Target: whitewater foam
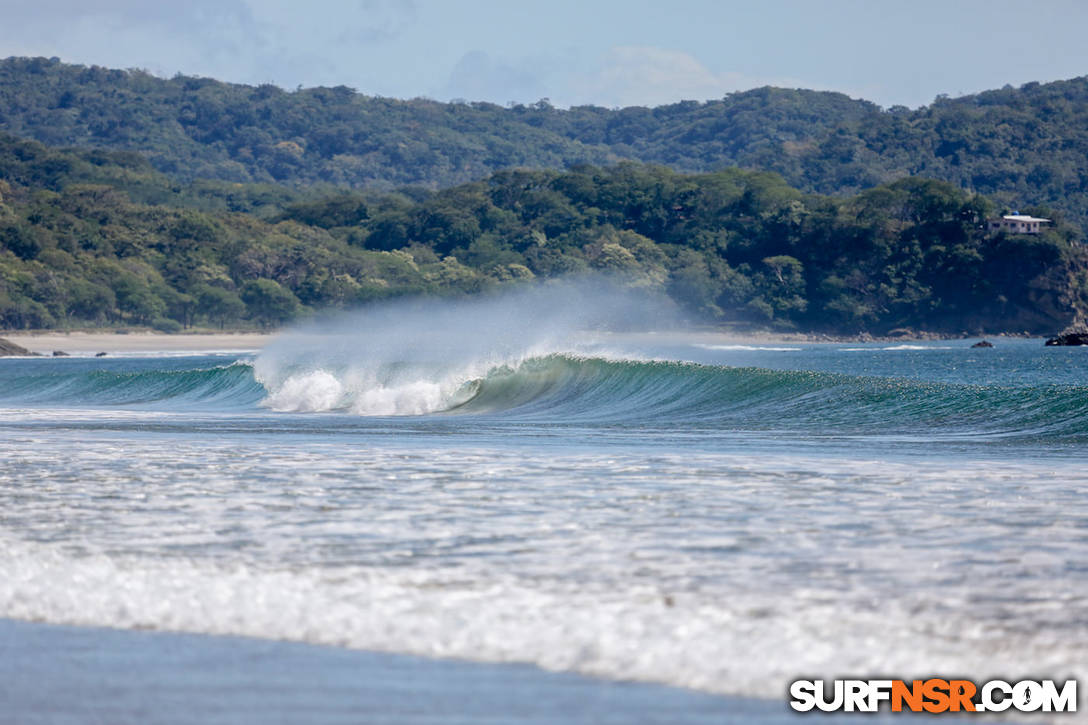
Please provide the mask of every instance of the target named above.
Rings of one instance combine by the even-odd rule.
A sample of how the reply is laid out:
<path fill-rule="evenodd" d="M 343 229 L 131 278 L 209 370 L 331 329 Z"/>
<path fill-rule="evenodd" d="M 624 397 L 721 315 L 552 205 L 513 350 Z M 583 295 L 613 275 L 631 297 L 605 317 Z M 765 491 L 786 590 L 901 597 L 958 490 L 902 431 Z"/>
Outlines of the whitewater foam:
<path fill-rule="evenodd" d="M 785 681 L 804 673 L 890 672 L 905 676 L 967 671 L 975 678 L 1028 672 L 1083 676 L 1085 588 L 1061 552 L 1076 540 L 1078 520 L 1067 513 L 1085 480 L 1076 468 L 964 462 L 952 472 L 947 465 L 710 455 L 547 455 L 492 449 L 463 451 L 297 446 L 271 451 L 262 444 L 193 442 L 164 449 L 153 442 L 116 445 L 59 436 L 64 456 L 24 446 L 15 458 L 38 486 L 8 489 L 24 501 L 0 533 L 0 616 L 56 623 L 232 634 L 443 657 L 533 664 L 611 678 L 653 681 L 723 693 L 780 697 Z M 1048 527 L 1048 550 L 1023 547 L 1027 523 Z M 970 528 L 973 546 L 956 543 L 962 527 Z M 1029 485 L 1037 496 L 1026 502 L 1016 491 Z M 188 475 L 170 476 L 181 463 Z M 972 502 L 984 494 L 985 511 Z"/>
<path fill-rule="evenodd" d="M 734 344 L 708 344 L 698 343 L 693 346 L 703 349 L 719 351 L 768 351 L 785 352 L 802 351 L 804 348 L 796 347 L 789 347 L 758 345 Z"/>
<path fill-rule="evenodd" d="M 262 405 L 281 412 L 288 411 L 307 412 L 335 410 L 340 407 L 344 396 L 344 387 L 333 373 L 321 370 L 290 375 L 262 401 Z"/>
<path fill-rule="evenodd" d="M 270 392 L 261 405 L 279 412 L 321 412 L 338 411 L 367 416 L 388 416 L 421 415 L 444 411 L 463 403 L 471 394 L 469 384 L 490 371 L 486 364 L 471 363 L 460 369 L 446 370 L 433 366 L 396 365 L 367 367 L 362 362 L 355 366 L 347 364 L 337 370 L 320 369 L 289 373 L 281 381 L 265 367 L 258 367 L 257 379 Z"/>
<path fill-rule="evenodd" d="M 950 346 L 932 345 L 899 344 L 901 345 L 887 346 L 880 348 L 886 351 L 916 351 L 939 350 L 954 350 L 958 348 Z"/>

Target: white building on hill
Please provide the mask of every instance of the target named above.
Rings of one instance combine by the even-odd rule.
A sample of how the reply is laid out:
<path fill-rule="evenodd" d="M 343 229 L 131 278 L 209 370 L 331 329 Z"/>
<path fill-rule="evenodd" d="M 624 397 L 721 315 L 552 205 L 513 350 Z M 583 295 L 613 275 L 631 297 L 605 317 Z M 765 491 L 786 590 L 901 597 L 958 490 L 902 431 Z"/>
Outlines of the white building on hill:
<path fill-rule="evenodd" d="M 1008 233 L 1027 234 L 1038 234 L 1042 224 L 1050 224 L 1050 219 L 1034 217 L 1013 212 L 1012 214 L 993 219 L 987 220 L 987 229 L 992 232 L 1004 231 Z"/>

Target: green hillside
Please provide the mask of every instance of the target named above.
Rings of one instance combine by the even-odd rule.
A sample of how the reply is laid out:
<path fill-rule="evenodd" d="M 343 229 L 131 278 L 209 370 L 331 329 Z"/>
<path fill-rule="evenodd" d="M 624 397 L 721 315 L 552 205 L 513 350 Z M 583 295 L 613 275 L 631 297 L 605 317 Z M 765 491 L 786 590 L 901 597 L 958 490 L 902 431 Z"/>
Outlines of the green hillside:
<path fill-rule="evenodd" d="M 836 123 L 857 122 L 879 110 L 874 105 L 834 93 L 762 89 L 707 103 L 684 103 L 652 109 L 582 107 L 563 112 L 544 103 L 508 108 L 486 103 L 441 103 L 420 99 L 406 101 L 365 96 L 345 87 L 301 89 L 291 93 L 270 85 L 254 87 L 192 77 L 158 78 L 146 73 L 70 65 L 45 59 L 10 58 L 0 63 L 0 129 L 52 145 L 127 149 L 145 152 L 158 169 L 179 179 L 216 178 L 231 181 L 276 181 L 295 184 L 321 182 L 357 186 L 423 185 L 441 187 L 478 179 L 496 170 L 511 167 L 562 168 L 577 163 L 603 163 L 626 159 L 664 163 L 684 171 L 704 171 L 732 165 L 761 166 L 778 153 L 782 143 L 804 143 L 817 139 Z"/>
<path fill-rule="evenodd" d="M 1046 204 L 1083 232 L 1088 222 L 1088 78 L 1002 89 L 954 99 L 941 98 L 923 109 L 884 109 L 837 93 L 763 88 L 705 102 L 686 102 L 655 108 L 553 108 L 545 103 L 507 108 L 485 103 L 442 103 L 419 99 L 406 101 L 366 96 L 345 87 L 302 89 L 291 93 L 270 85 L 251 87 L 192 77 L 158 78 L 146 73 L 70 65 L 46 58 L 0 60 L 0 129 L 52 145 L 135 150 L 145 154 L 155 167 L 179 181 L 198 179 L 307 185 L 316 183 L 386 189 L 408 184 L 439 188 L 480 179 L 495 171 L 513 167 L 562 169 L 578 163 L 607 164 L 625 159 L 666 165 L 682 172 L 708 172 L 732 166 L 776 171 L 798 189 L 828 194 L 849 194 L 906 176 L 924 176 L 948 181 L 963 189 L 987 195 L 1010 207 Z"/>
<path fill-rule="evenodd" d="M 911 177 L 850 196 L 807 195 L 772 173 L 728 169 L 712 174 L 681 174 L 666 168 L 627 163 L 605 168 L 587 165 L 559 171 L 509 171 L 440 191 L 387 192 L 304 189 L 200 180 L 184 184 L 159 172 L 134 152 L 64 151 L 9 136 L 0 136 L 0 326 L 8 329 L 144 324 L 171 331 L 188 326 L 278 325 L 313 310 L 343 307 L 406 294 L 463 295 L 531 279 L 604 272 L 635 288 L 666 295 L 697 320 L 844 333 L 908 328 L 952 333 L 1005 330 L 1047 333 L 1065 326 L 1088 311 L 1088 254 L 1070 227 L 1058 224 L 1040 236 L 985 234 L 981 222 L 1000 208 L 994 202 L 939 181 Z"/>

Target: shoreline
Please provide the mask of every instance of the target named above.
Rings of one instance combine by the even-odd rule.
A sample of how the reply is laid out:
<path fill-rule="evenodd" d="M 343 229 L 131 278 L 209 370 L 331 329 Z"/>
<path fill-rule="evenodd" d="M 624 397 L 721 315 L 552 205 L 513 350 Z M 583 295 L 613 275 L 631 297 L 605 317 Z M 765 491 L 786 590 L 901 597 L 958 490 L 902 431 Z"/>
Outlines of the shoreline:
<path fill-rule="evenodd" d="M 946 343 L 969 348 L 975 343 L 985 340 L 998 345 L 1004 341 L 1019 340 L 1039 340 L 1040 347 L 1045 337 L 1015 333 L 968 337 L 929 335 L 910 337 L 891 337 L 864 335 L 835 337 L 826 335 L 802 333 L 737 333 L 729 331 L 705 329 L 669 330 L 647 332 L 611 332 L 602 334 L 605 339 L 620 341 L 647 341 L 664 344 L 682 345 L 739 346 L 790 345 L 855 345 L 859 344 L 900 345 Z"/>
<path fill-rule="evenodd" d="M 56 723 L 101 722 L 170 725 L 185 723 L 247 725 L 288 722 L 328 725 L 365 722 L 416 725 L 504 722 L 513 725 L 625 725 L 638 722 L 648 725 L 775 725 L 812 719 L 791 710 L 785 700 L 719 695 L 649 683 L 605 680 L 523 664 L 493 664 L 240 637 L 63 625 L 0 618 L 0 701 L 5 703 L 0 723 Z M 882 713 L 865 717 L 866 722 L 917 722 L 922 716 Z M 817 717 L 823 723 L 852 723 L 858 719 L 849 712 Z"/>
<path fill-rule="evenodd" d="M 275 333 L 193 333 L 173 334 L 146 332 L 120 333 L 82 332 L 0 332 L 0 337 L 43 356 L 52 356 L 55 350 L 78 356 L 95 355 L 104 351 L 108 355 L 117 355 L 154 352 L 163 353 L 253 352 L 259 350 L 275 337 Z"/>
<path fill-rule="evenodd" d="M 63 332 L 43 331 L 0 331 L 0 337 L 47 358 L 59 351 L 71 356 L 119 355 L 149 353 L 246 353 L 259 351 L 286 330 L 270 332 L 233 332 L 183 333 L 80 331 Z M 948 336 L 932 334 L 920 334 L 909 336 L 876 336 L 868 335 L 838 336 L 810 333 L 742 332 L 719 329 L 694 328 L 678 330 L 603 333 L 608 339 L 645 338 L 679 343 L 754 344 L 829 344 L 959 342 L 967 343 L 975 340 L 1028 339 L 1035 337 L 1022 333 L 1004 333 L 982 336 Z"/>
<path fill-rule="evenodd" d="M 526 725 L 646 722 L 702 725 L 749 722 L 768 724 L 795 721 L 784 701 L 724 697 L 662 685 L 603 680 L 521 664 L 494 664 L 341 648 L 285 641 L 149 630 L 131 630 L 52 624 L 0 618 L 0 650 L 9 655 L 0 659 L 0 695 L 6 694 L 4 716 L 26 724 L 44 716 L 51 721 L 139 722 L 143 725 L 201 722 L 246 725 L 270 722 L 305 722 L 314 725 L 356 722 L 385 722 L 403 724 L 503 722 Z"/>
<path fill-rule="evenodd" d="M 988 339 L 1045 339 L 1046 335 L 1034 334 L 1024 331 L 990 331 L 982 333 L 942 333 L 908 330 L 893 330 L 890 334 L 876 335 L 865 332 L 856 334 L 840 335 L 827 333 L 796 331 L 785 331 L 777 332 L 769 330 L 738 331 L 725 327 L 714 328 L 700 327 L 693 327 L 688 331 L 693 334 L 707 334 L 740 341 L 770 342 L 817 343 L 838 343 L 895 342 L 908 343 L 912 342 L 961 341 Z"/>

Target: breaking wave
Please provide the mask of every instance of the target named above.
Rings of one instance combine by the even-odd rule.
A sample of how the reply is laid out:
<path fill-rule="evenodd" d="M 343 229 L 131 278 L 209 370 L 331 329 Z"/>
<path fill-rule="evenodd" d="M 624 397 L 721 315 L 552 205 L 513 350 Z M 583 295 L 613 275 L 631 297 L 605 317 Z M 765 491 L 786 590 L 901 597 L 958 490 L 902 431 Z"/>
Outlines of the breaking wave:
<path fill-rule="evenodd" d="M 0 399 L 5 405 L 126 406 L 243 408 L 302 414 L 327 413 L 361 416 L 475 415 L 539 423 L 599 423 L 657 427 L 803 432 L 810 435 L 933 434 L 979 437 L 1088 438 L 1088 387 L 1067 385 L 1011 386 L 971 385 L 805 371 L 787 371 L 563 353 L 552 353 L 498 361 L 486 359 L 445 367 L 436 362 L 298 364 L 283 367 L 260 360 L 222 365 L 128 372 L 105 369 L 69 370 L 39 362 L 27 362 L 25 374 L 10 376 Z"/>

